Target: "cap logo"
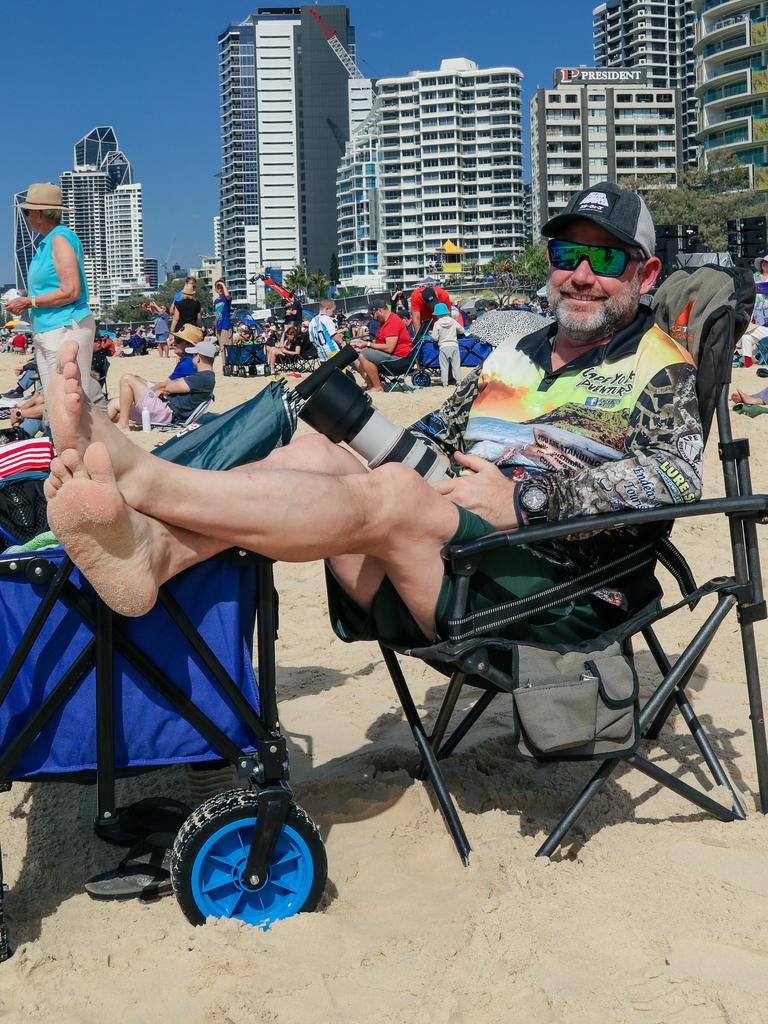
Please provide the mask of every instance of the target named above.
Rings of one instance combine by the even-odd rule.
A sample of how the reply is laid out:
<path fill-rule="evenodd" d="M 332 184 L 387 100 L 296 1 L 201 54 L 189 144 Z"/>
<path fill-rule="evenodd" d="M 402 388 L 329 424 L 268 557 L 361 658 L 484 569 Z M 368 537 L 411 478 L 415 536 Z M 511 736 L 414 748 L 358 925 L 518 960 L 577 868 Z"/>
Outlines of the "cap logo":
<path fill-rule="evenodd" d="M 580 202 L 578 208 L 580 210 L 592 210 L 598 212 L 602 212 L 611 205 L 605 193 L 593 191 L 587 194 Z"/>

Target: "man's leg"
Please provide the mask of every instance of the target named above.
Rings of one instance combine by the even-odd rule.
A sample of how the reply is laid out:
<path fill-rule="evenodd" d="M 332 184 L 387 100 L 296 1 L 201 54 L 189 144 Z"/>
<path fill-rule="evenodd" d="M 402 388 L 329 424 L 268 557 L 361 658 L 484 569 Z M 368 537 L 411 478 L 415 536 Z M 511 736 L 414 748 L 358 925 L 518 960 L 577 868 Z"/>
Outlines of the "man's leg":
<path fill-rule="evenodd" d="M 119 390 L 117 426 L 123 430 L 129 429 L 131 408 L 133 404 L 140 407 L 142 401 L 148 390 L 146 383 L 142 378 L 134 374 L 126 374 L 120 379 Z"/>
<path fill-rule="evenodd" d="M 183 568 L 230 546 L 243 547 L 277 560 L 304 562 L 328 558 L 339 582 L 363 608 L 369 605 L 384 573 L 388 576 L 424 633 L 433 636 L 435 609 L 443 577 L 441 550 L 458 526 L 458 510 L 410 469 L 393 463 L 372 472 L 343 476 L 293 470 L 263 468 L 247 472 L 209 472 L 160 462 L 160 472 L 148 472 L 144 488 L 133 484 L 127 505 L 116 483 L 106 447 L 97 442 L 87 449 L 83 460 L 73 448 L 56 461 L 46 488 L 49 521 L 56 535 L 107 603 L 124 615 L 142 614 L 154 601 L 158 586 Z M 285 512 L 279 520 L 252 514 L 258 504 Z"/>
<path fill-rule="evenodd" d="M 368 382 L 370 390 L 382 390 L 378 368 L 376 364 L 368 360 L 361 354 L 359 361 L 362 366 L 362 372 Z"/>
<path fill-rule="evenodd" d="M 435 602 L 443 579 L 441 549 L 454 533 L 458 522 L 457 508 L 406 467 L 391 464 L 369 475 L 352 454 L 318 437 L 307 438 L 277 451 L 256 465 L 223 474 L 181 468 L 142 451 L 84 402 L 71 352 L 62 353 L 62 368 L 51 388 L 51 421 L 59 450 L 83 451 L 95 439 L 106 443 L 119 486 L 100 469 L 98 484 L 109 489 L 111 506 L 125 501 L 144 516 L 130 517 L 126 509 L 111 517 L 142 536 L 158 527 L 145 524 L 145 515 L 161 521 L 165 554 L 161 563 L 134 565 L 129 557 L 109 559 L 109 543 L 102 543 L 93 528 L 83 541 L 81 528 L 93 486 L 82 466 L 76 487 L 57 486 L 54 479 L 47 486 L 53 528 L 90 577 L 99 572 L 98 587 L 109 603 L 119 602 L 140 576 L 153 588 L 186 566 L 233 544 L 276 558 L 301 561 L 328 557 L 339 582 L 362 607 L 366 608 L 386 572 L 425 632 L 432 633 Z M 286 515 L 275 525 L 252 514 L 255 505 L 286 508 Z M 130 553 L 131 545 L 145 552 L 152 547 L 151 539 L 142 545 L 130 536 L 123 546 Z M 182 531 L 181 552 L 177 548 L 173 527 Z M 117 529 L 113 524 L 107 532 L 117 544 Z M 305 463 L 315 472 L 290 468 Z"/>

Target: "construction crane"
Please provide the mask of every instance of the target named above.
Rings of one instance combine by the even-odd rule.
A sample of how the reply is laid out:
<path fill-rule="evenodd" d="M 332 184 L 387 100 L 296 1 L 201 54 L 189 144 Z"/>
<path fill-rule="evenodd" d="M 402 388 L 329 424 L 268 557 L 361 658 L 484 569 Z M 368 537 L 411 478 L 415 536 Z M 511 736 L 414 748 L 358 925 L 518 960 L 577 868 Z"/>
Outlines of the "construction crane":
<path fill-rule="evenodd" d="M 351 79 L 366 79 L 339 39 L 337 31 L 328 25 L 315 8 L 310 8 L 310 11 L 328 44 L 344 67 Z"/>

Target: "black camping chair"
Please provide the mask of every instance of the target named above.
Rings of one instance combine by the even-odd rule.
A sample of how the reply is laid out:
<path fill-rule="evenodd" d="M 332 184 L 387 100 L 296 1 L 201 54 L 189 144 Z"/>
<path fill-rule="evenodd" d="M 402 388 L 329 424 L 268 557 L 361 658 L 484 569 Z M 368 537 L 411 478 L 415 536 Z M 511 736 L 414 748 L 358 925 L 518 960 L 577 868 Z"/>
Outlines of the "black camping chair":
<path fill-rule="evenodd" d="M 658 293 L 654 305 L 659 325 L 688 347 L 697 364 L 697 388 L 705 436 L 716 418 L 725 497 L 655 509 L 582 517 L 493 534 L 469 543 L 453 545 L 444 554 L 456 586 L 448 640 L 418 650 L 379 645 L 422 760 L 419 775 L 428 777 L 459 854 L 466 864 L 471 848 L 441 771 L 440 762 L 456 748 L 495 698 L 503 693 L 513 704 L 514 728 L 525 741 L 526 759 L 540 764 L 556 760 L 600 760 L 599 766 L 537 852 L 538 856 L 552 856 L 586 807 L 620 766 L 629 765 L 724 822 L 745 818 L 744 809 L 685 691 L 700 661 L 730 611 L 736 609 L 740 629 L 758 779 L 760 811 L 768 812 L 768 753 L 753 623 L 766 618 L 757 539 L 757 524 L 768 512 L 768 495 L 752 494 L 747 440 L 733 440 L 729 418 L 728 397 L 733 347 L 748 323 L 754 298 L 751 281 L 740 279 L 739 272 L 707 267 L 673 274 Z M 533 545 L 581 534 L 645 524 L 660 524 L 659 537 L 560 587 L 563 601 L 628 578 L 653 583 L 653 570 L 657 561 L 670 570 L 680 586 L 683 599 L 664 608 L 657 598 L 636 610 L 609 639 L 628 655 L 633 635 L 643 635 L 661 677 L 641 707 L 634 679 L 633 740 L 613 755 L 596 743 L 545 753 L 524 732 L 522 674 L 515 662 L 522 647 L 498 636 L 502 624 L 523 620 L 551 606 L 552 593 L 500 604 L 488 611 L 467 616 L 467 597 L 481 557 L 508 546 Z M 676 519 L 712 515 L 728 517 L 734 571 L 697 587 L 684 559 L 668 540 L 669 528 Z M 722 803 L 669 772 L 636 750 L 640 741 L 653 742 L 674 710 L 678 708 L 717 786 L 727 789 L 730 802 Z M 416 709 L 399 660 L 401 654 L 417 657 L 451 678 L 432 730 L 428 733 Z M 682 607 L 692 608 L 706 597 L 714 598 L 714 607 L 673 665 L 654 631 L 655 622 Z M 453 729 L 449 728 L 465 685 L 473 688 L 473 703 Z M 691 299 L 696 299 L 696 316 L 691 316 Z"/>

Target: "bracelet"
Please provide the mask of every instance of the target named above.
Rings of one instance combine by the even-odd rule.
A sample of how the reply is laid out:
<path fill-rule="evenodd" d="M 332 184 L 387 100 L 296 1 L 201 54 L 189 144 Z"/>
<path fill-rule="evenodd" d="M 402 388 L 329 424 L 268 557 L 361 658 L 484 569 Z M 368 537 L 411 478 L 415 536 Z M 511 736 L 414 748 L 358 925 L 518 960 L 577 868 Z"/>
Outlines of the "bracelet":
<path fill-rule="evenodd" d="M 37 308 L 37 297 L 35 296 L 30 296 L 31 309 L 32 308 Z"/>

